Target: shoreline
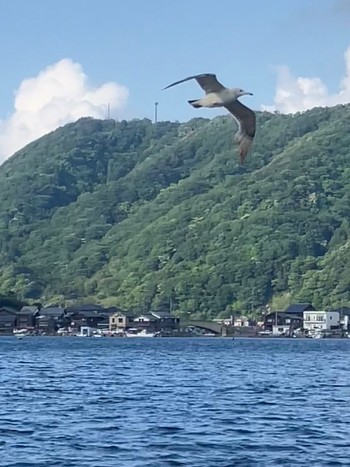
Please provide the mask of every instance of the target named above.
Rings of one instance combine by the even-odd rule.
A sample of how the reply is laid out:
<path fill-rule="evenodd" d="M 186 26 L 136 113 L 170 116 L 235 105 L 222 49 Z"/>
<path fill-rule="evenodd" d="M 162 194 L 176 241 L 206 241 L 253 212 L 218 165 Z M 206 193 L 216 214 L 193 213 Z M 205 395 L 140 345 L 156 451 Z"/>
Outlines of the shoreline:
<path fill-rule="evenodd" d="M 350 338 L 350 336 L 330 336 L 319 338 L 320 339 L 305 336 L 301 337 L 277 336 L 226 336 L 216 335 L 218 336 L 188 335 L 175 335 L 171 336 L 152 336 L 152 339 L 214 339 L 237 340 L 277 340 L 317 340 L 321 339 L 326 340 L 346 340 Z M 12 337 L 18 340 L 22 340 L 25 338 L 72 338 L 81 339 L 81 337 L 95 339 L 97 337 L 91 336 L 61 335 L 57 334 L 33 335 L 25 335 L 19 336 L 15 334 L 10 333 L 6 334 L 0 334 L 0 338 L 7 338 Z M 109 339 L 130 339 L 130 337 L 124 336 L 100 336 L 98 338 Z M 146 339 L 142 336 L 134 336 L 133 339 Z"/>

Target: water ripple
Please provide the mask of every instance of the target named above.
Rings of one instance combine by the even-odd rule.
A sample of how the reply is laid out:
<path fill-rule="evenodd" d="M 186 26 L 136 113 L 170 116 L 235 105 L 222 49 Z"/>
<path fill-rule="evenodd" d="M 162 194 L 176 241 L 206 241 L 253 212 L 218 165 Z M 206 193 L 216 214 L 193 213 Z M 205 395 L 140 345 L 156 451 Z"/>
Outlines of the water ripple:
<path fill-rule="evenodd" d="M 1 466 L 12 467 L 125 467 L 145 467 L 188 466 L 192 467 L 273 466 L 350 466 L 350 448 L 348 438 L 350 427 L 348 412 L 350 389 L 350 340 L 314 340 L 262 339 L 149 339 L 141 340 L 115 339 L 27 338 L 20 341 L 13 338 L 0 338 L 1 365 L 0 380 L 0 430 Z"/>

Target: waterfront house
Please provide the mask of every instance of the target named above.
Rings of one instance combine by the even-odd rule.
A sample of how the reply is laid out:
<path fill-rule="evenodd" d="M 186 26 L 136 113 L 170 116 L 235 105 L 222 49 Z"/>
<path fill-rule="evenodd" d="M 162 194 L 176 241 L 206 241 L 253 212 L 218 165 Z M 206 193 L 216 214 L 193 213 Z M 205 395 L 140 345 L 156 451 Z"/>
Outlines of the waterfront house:
<path fill-rule="evenodd" d="M 176 317 L 170 313 L 169 312 L 161 311 L 160 312 L 156 311 L 152 311 L 149 313 L 153 316 L 158 320 L 156 324 L 156 327 L 158 331 L 170 332 L 176 331 L 174 330 L 179 330 L 180 326 L 180 318 Z"/>
<path fill-rule="evenodd" d="M 340 315 L 338 311 L 317 311 L 304 311 L 304 329 L 306 333 L 311 334 L 334 330 L 339 329 L 340 325 Z"/>
<path fill-rule="evenodd" d="M 8 334 L 13 332 L 13 331 L 16 327 L 16 318 L 17 310 L 7 306 L 1 306 L 0 309 L 0 334 Z"/>
<path fill-rule="evenodd" d="M 243 316 L 235 318 L 234 319 L 234 323 L 232 324 L 236 327 L 248 327 L 253 326 L 257 323 L 255 321 L 247 317 Z M 230 322 L 229 324 L 231 324 Z"/>
<path fill-rule="evenodd" d="M 229 318 L 213 318 L 212 321 L 218 324 L 222 324 L 226 326 L 233 326 L 234 324 L 234 317 L 232 316 Z"/>
<path fill-rule="evenodd" d="M 97 329 L 104 330 L 108 330 L 109 328 L 109 315 L 105 314 L 100 316 L 102 316 L 102 317 L 97 323 Z"/>
<path fill-rule="evenodd" d="M 108 328 L 108 315 L 104 314 L 99 311 L 82 311 L 78 311 L 70 312 L 69 315 L 71 321 L 71 325 L 75 328 L 79 329 L 83 326 L 84 327 L 98 328 L 104 323 Z"/>
<path fill-rule="evenodd" d="M 180 329 L 180 319 L 168 312 L 162 311 L 150 311 L 150 312 L 137 316 L 133 321 L 133 327 L 140 329 L 140 330 L 144 329 L 150 332 L 160 332 L 171 333 Z"/>
<path fill-rule="evenodd" d="M 348 307 L 343 307 L 336 309 L 330 311 L 335 311 L 339 312 L 340 318 L 340 326 L 343 331 L 345 331 L 349 332 L 350 330 L 350 308 Z"/>
<path fill-rule="evenodd" d="M 285 333 L 287 328 L 296 329 L 302 327 L 303 315 L 304 311 L 311 311 L 315 308 L 309 303 L 298 303 L 289 305 L 284 311 L 276 311 L 268 313 L 264 317 L 264 324 L 263 326 L 265 330 L 273 331 L 273 326 L 275 326 L 275 334 L 277 335 L 283 333 Z"/>
<path fill-rule="evenodd" d="M 109 329 L 112 331 L 118 330 L 122 330 L 124 331 L 134 325 L 135 314 L 131 312 L 119 311 L 117 311 L 109 316 Z"/>
<path fill-rule="evenodd" d="M 264 316 L 264 322 L 263 326 L 265 330 L 273 331 L 272 330 L 272 326 L 282 325 L 285 324 L 283 318 L 283 312 L 281 311 L 275 311 L 269 313 Z"/>
<path fill-rule="evenodd" d="M 67 307 L 67 313 L 71 320 L 71 324 L 74 328 L 81 329 L 81 327 L 85 327 L 105 329 L 109 327 L 109 316 L 116 312 L 117 308 L 115 307 L 106 308 L 101 305 L 95 304 L 83 304 L 81 305 L 76 305 Z"/>
<path fill-rule="evenodd" d="M 283 335 L 287 336 L 292 335 L 295 330 L 303 328 L 303 318 L 299 316 L 294 315 L 283 312 L 273 312 L 266 315 L 264 323 L 264 329 L 272 331 L 272 334 L 276 336 Z"/>
<path fill-rule="evenodd" d="M 303 326 L 303 318 L 296 316 L 290 315 L 283 313 L 283 316 L 281 317 L 280 324 L 272 324 L 272 336 L 284 336 L 288 337 L 293 336 L 296 330 L 302 330 Z"/>
<path fill-rule="evenodd" d="M 65 309 L 63 307 L 55 306 L 49 306 L 41 308 L 40 313 L 36 317 L 36 328 L 40 333 L 51 334 L 55 333 L 59 328 L 69 324 L 69 319 Z"/>
<path fill-rule="evenodd" d="M 16 313 L 16 325 L 17 329 L 25 329 L 32 330 L 35 328 L 36 324 L 36 319 L 40 314 L 40 312 L 38 306 L 25 306 L 21 308 L 21 310 Z"/>
<path fill-rule="evenodd" d="M 134 320 L 134 327 L 139 329 L 141 330 L 145 329 L 149 332 L 155 332 L 159 331 L 157 324 L 159 318 L 156 317 L 150 313 L 146 313 L 136 317 Z"/>

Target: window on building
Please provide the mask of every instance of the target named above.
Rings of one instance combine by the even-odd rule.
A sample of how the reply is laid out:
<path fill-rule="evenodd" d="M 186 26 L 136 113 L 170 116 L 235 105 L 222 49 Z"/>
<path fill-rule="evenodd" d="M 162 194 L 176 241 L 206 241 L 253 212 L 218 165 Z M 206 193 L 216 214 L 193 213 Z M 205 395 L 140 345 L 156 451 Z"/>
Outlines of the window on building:
<path fill-rule="evenodd" d="M 123 318 L 121 317 L 119 318 L 118 319 L 118 323 L 123 323 Z"/>

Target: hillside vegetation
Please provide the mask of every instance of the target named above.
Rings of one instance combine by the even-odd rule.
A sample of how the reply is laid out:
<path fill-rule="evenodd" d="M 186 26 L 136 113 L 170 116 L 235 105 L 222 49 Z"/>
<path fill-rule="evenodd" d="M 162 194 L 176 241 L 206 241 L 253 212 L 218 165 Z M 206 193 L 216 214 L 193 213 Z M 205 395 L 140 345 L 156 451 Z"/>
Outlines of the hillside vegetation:
<path fill-rule="evenodd" d="M 162 122 L 155 125 L 148 120 L 122 121 L 83 119 L 58 129 L 22 149 L 0 167 L 0 292 L 5 294 L 11 291 L 23 300 L 66 301 L 94 301 L 108 305 L 113 304 L 128 309 L 166 309 L 208 317 L 228 315 L 232 312 L 255 310 L 268 303 L 277 306 L 289 301 L 310 301 L 316 306 L 324 308 L 350 305 L 350 106 L 320 108 L 294 115 L 259 113 L 256 140 L 245 167 L 239 167 L 231 116 L 212 119 L 195 119 L 186 123 Z"/>

